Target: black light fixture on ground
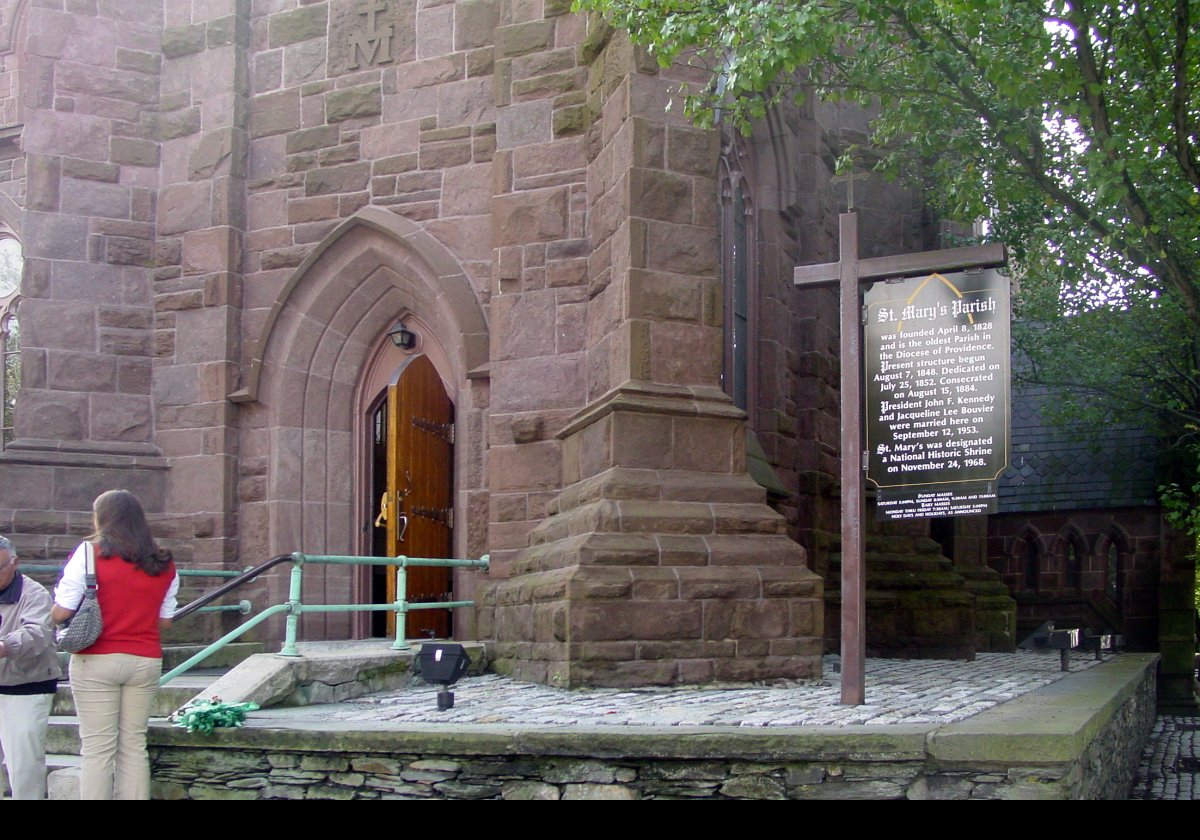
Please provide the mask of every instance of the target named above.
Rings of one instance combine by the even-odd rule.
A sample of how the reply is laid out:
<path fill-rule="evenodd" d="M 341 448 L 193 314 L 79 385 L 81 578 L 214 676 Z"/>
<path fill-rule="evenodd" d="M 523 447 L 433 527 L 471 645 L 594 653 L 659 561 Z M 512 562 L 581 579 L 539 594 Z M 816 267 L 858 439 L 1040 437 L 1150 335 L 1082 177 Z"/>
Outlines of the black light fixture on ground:
<path fill-rule="evenodd" d="M 428 683 L 439 684 L 441 688 L 437 695 L 438 711 L 446 711 L 454 706 L 454 694 L 448 689 L 466 672 L 469 665 L 469 658 L 463 645 L 455 643 L 426 643 L 421 646 L 416 658 L 417 673 Z"/>

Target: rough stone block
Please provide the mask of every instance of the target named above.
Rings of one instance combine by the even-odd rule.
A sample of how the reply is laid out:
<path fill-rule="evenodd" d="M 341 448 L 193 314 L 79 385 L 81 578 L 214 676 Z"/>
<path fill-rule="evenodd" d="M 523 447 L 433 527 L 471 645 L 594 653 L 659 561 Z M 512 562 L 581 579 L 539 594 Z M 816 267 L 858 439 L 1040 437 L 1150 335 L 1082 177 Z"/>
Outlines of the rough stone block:
<path fill-rule="evenodd" d="M 673 125 L 667 128 L 667 165 L 672 171 L 711 178 L 715 177 L 720 143 L 719 135 L 716 131 L 695 129 Z"/>
<path fill-rule="evenodd" d="M 192 183 L 171 185 L 163 188 L 158 201 L 158 232 L 165 235 L 181 233 L 211 226 L 211 185 L 207 182 Z"/>
<path fill-rule="evenodd" d="M 66 216 L 49 212 L 26 212 L 22 230 L 22 249 L 26 258 L 69 259 L 82 261 L 88 258 L 88 219 L 75 216 Z M 22 312 L 22 325 L 27 322 L 29 314 L 27 306 Z M 33 343 L 33 347 L 48 347 L 48 344 Z"/>
<path fill-rule="evenodd" d="M 318 4 L 275 14 L 268 19 L 268 46 L 272 48 L 281 47 L 314 38 L 325 37 L 329 19 L 327 5 Z"/>
<path fill-rule="evenodd" d="M 252 100 L 251 107 L 250 132 L 253 139 L 292 131 L 301 128 L 301 114 L 299 90 L 289 89 L 256 97 Z"/>
<path fill-rule="evenodd" d="M 634 216 L 689 225 L 692 220 L 692 178 L 658 170 L 632 168 L 629 174 L 629 186 L 630 196 L 629 213 Z"/>
<path fill-rule="evenodd" d="M 169 59 L 177 58 L 202 52 L 205 48 L 206 42 L 206 32 L 205 25 L 201 23 L 165 29 L 162 36 L 161 47 L 163 56 Z"/>
<path fill-rule="evenodd" d="M 591 110 L 583 105 L 574 105 L 574 106 L 559 108 L 554 111 L 552 119 L 552 135 L 556 139 L 583 134 L 589 128 L 592 118 Z"/>
<path fill-rule="evenodd" d="M 495 0 L 466 0 L 455 5 L 455 33 L 454 50 L 464 50 L 491 46 L 499 20 L 500 3 Z"/>
<path fill-rule="evenodd" d="M 536 20 L 499 27 L 495 30 L 495 44 L 497 56 L 510 57 L 519 56 L 532 52 L 551 48 L 554 43 L 555 24 L 553 20 Z"/>
<path fill-rule="evenodd" d="M 119 180 L 120 168 L 116 164 L 70 158 L 62 158 L 62 175 L 68 178 L 104 182 L 115 184 Z"/>
<path fill-rule="evenodd" d="M 189 177 L 193 180 L 204 180 L 219 176 L 243 177 L 245 168 L 244 162 L 247 151 L 244 134 L 235 128 L 229 127 L 205 133 L 193 149 L 189 161 Z"/>
<path fill-rule="evenodd" d="M 149 441 L 153 431 L 153 412 L 150 399 L 145 396 L 113 394 L 107 394 L 93 398 L 90 423 L 91 437 L 97 440 L 109 440 L 131 442 Z"/>
<path fill-rule="evenodd" d="M 288 155 L 326 148 L 338 145 L 340 134 L 339 126 L 325 125 L 301 130 L 286 135 L 286 151 Z"/>
<path fill-rule="evenodd" d="M 382 100 L 381 87 L 376 84 L 342 89 L 328 93 L 325 98 L 326 118 L 331 124 L 355 118 L 377 116 L 382 113 Z"/>
<path fill-rule="evenodd" d="M 703 610 L 699 603 L 665 602 L 622 602 L 599 604 L 585 603 L 573 604 L 569 617 L 571 638 L 575 640 L 623 640 L 700 639 L 703 623 Z"/>
<path fill-rule="evenodd" d="M 510 194 L 496 197 L 493 203 L 493 244 L 496 248 L 511 244 L 521 244 L 558 239 L 567 233 L 568 190 L 564 188 L 552 188 Z"/>
<path fill-rule="evenodd" d="M 533 143 L 546 143 L 553 139 L 552 128 L 552 102 L 542 100 L 509 105 L 497 109 L 496 123 L 497 129 L 495 146 L 499 149 L 508 149 Z"/>
<path fill-rule="evenodd" d="M 218 272 L 236 270 L 240 261 L 240 246 L 238 237 L 232 229 L 225 227 L 188 232 L 184 234 L 183 261 L 183 271 L 188 274 Z"/>
<path fill-rule="evenodd" d="M 15 432 L 18 437 L 64 441 L 83 440 L 87 435 L 87 395 L 65 391 L 37 390 L 26 388 L 22 390 L 15 421 Z"/>
<path fill-rule="evenodd" d="M 108 161 L 109 120 L 81 114 L 33 109 L 29 113 L 22 136 L 22 146 L 26 153 L 49 154 L 101 161 Z"/>
<path fill-rule="evenodd" d="M 114 137 L 110 141 L 110 159 L 116 164 L 152 167 L 158 165 L 160 157 L 158 144 L 152 141 L 134 138 Z"/>
<path fill-rule="evenodd" d="M 309 196 L 355 192 L 366 189 L 370 178 L 370 164 L 365 162 L 315 169 L 305 173 L 305 194 Z"/>

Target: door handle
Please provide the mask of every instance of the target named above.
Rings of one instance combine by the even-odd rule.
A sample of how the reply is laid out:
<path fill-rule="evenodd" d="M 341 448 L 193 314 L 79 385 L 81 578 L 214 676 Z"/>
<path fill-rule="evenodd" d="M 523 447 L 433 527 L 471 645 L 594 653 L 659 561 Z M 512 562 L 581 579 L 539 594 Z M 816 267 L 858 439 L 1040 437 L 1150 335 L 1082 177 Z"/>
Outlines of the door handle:
<path fill-rule="evenodd" d="M 384 527 L 388 519 L 388 501 L 389 503 L 388 493 L 385 491 L 382 495 L 380 501 L 379 513 L 374 522 L 374 527 Z"/>

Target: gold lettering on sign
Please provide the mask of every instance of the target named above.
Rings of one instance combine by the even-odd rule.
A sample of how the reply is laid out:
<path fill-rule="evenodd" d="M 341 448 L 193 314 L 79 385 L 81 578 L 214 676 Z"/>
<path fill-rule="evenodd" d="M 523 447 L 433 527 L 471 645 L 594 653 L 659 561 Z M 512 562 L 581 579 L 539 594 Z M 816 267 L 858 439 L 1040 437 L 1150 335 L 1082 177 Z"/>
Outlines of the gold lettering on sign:
<path fill-rule="evenodd" d="M 376 15 L 387 12 L 388 3 L 381 2 L 368 2 L 358 8 L 358 15 L 366 17 L 366 30 L 351 35 L 351 42 L 353 61 L 349 69 L 360 69 L 360 57 L 369 65 L 388 63 L 392 61 L 391 49 L 393 33 L 393 25 L 380 26 Z"/>

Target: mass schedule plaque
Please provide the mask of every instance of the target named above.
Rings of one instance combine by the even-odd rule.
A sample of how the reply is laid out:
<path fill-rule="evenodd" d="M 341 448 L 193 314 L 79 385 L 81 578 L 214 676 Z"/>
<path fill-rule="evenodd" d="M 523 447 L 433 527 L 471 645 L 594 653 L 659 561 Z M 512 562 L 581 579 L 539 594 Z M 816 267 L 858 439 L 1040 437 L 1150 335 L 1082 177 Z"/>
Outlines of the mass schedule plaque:
<path fill-rule="evenodd" d="M 998 479 L 1009 463 L 1009 279 L 990 269 L 930 275 L 876 283 L 865 293 L 866 477 L 878 487 L 877 510 L 880 519 L 902 519 L 995 513 Z"/>

